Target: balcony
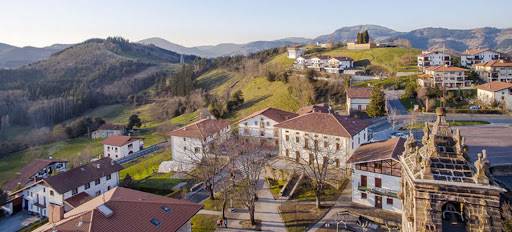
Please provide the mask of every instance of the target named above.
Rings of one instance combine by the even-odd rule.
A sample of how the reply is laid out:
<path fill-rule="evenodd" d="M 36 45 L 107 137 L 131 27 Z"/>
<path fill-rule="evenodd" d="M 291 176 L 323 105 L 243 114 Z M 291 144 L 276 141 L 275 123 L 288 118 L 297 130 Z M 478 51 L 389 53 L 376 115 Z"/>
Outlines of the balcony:
<path fill-rule="evenodd" d="M 376 187 L 360 186 L 358 186 L 358 190 L 360 191 L 373 193 L 374 194 L 386 196 L 391 197 L 398 198 L 398 191 L 396 191 L 388 189 Z"/>

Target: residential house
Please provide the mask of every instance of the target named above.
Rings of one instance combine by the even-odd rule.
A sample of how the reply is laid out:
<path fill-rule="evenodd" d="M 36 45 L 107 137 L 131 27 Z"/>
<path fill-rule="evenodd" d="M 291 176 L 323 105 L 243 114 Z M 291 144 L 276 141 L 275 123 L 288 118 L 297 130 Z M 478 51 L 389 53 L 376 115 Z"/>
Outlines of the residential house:
<path fill-rule="evenodd" d="M 0 208 L 4 210 L 9 215 L 17 212 L 22 210 L 23 189 L 36 183 L 40 180 L 56 174 L 67 170 L 67 161 L 51 159 L 36 159 L 26 165 L 18 172 L 14 178 L 8 181 L 2 186 L 2 190 L 6 191 L 8 195 L 8 201 L 4 203 L 5 202 L 0 202 L 2 204 Z"/>
<path fill-rule="evenodd" d="M 432 87 L 437 86 L 442 89 L 450 90 L 461 89 L 467 89 L 472 88 L 472 82 L 466 79 L 468 70 L 463 68 L 448 66 L 434 66 L 430 67 L 426 67 L 424 70 L 424 74 L 419 76 L 417 81 L 420 86 L 425 87 Z"/>
<path fill-rule="evenodd" d="M 309 64 L 309 59 L 307 59 L 305 58 L 301 56 L 299 57 L 295 60 L 294 65 L 293 65 L 295 69 L 300 70 L 302 70 L 306 68 Z"/>
<path fill-rule="evenodd" d="M 353 169 L 352 176 L 352 200 L 353 202 L 386 210 L 397 213 L 401 213 L 402 209 L 400 200 L 398 196 L 400 189 L 401 167 L 399 161 L 399 157 L 404 151 L 404 147 L 405 139 L 401 138 L 393 138 L 388 140 L 365 144 L 359 147 L 352 155 L 347 162 L 351 164 Z"/>
<path fill-rule="evenodd" d="M 486 104 L 498 103 L 504 104 L 508 110 L 512 110 L 512 83 L 494 81 L 496 82 L 491 82 L 483 84 L 476 86 L 477 92 L 477 99 Z"/>
<path fill-rule="evenodd" d="M 288 54 L 288 58 L 291 59 L 297 59 L 299 57 L 303 56 L 304 52 L 304 48 L 303 48 L 299 46 L 293 46 L 295 47 L 291 47 L 287 48 Z"/>
<path fill-rule="evenodd" d="M 263 139 L 271 140 L 277 142 L 278 134 L 278 130 L 274 126 L 274 125 L 295 117 L 298 116 L 296 113 L 289 112 L 274 108 L 268 108 L 258 111 L 240 120 L 238 124 L 239 130 L 239 135 L 244 136 L 253 137 Z"/>
<path fill-rule="evenodd" d="M 490 61 L 484 62 L 473 65 L 473 70 L 478 73 L 480 78 L 486 82 L 492 82 L 496 81 L 503 82 L 512 82 L 512 62 L 503 60 L 492 60 Z"/>
<path fill-rule="evenodd" d="M 104 146 L 104 157 L 108 157 L 114 160 L 117 160 L 137 152 L 143 149 L 144 145 L 142 140 L 129 136 L 124 136 L 114 135 L 116 136 L 111 136 L 102 141 L 102 143 Z"/>
<path fill-rule="evenodd" d="M 309 60 L 307 68 L 314 69 L 318 71 L 320 71 L 328 64 L 328 60 L 331 58 L 327 56 L 317 56 L 319 57 L 314 57 L 310 59 Z"/>
<path fill-rule="evenodd" d="M 342 72 L 346 69 L 354 67 L 353 66 L 353 59 L 352 59 L 349 57 L 332 57 L 334 58 L 330 58 L 327 62 L 327 64 L 324 68 L 324 70 L 328 73 L 338 74 Z"/>
<path fill-rule="evenodd" d="M 473 65 L 500 59 L 501 54 L 497 52 L 489 49 L 469 49 L 471 50 L 466 50 L 461 56 L 461 61 L 460 59 L 461 66 L 470 68 Z"/>
<path fill-rule="evenodd" d="M 366 121 L 339 115 L 334 113 L 326 113 L 314 112 L 301 115 L 278 124 L 273 127 L 279 128 L 279 155 L 294 159 L 298 162 L 311 162 L 315 159 L 315 155 L 320 156 L 334 164 L 338 167 L 345 167 L 346 160 L 360 145 L 368 142 L 368 124 Z"/>
<path fill-rule="evenodd" d="M 417 58 L 417 63 L 418 67 L 422 68 L 432 66 L 442 66 L 446 65 L 450 66 L 451 64 L 451 59 L 450 55 L 442 52 L 436 51 L 423 51 Z"/>
<path fill-rule="evenodd" d="M 371 88 L 351 87 L 347 89 L 346 93 L 347 111 L 349 115 L 355 111 L 365 111 L 370 101 L 371 93 L 372 92 Z"/>
<path fill-rule="evenodd" d="M 66 213 L 65 214 L 61 206 L 50 204 L 51 212 L 48 223 L 36 229 L 35 232 L 72 231 L 88 231 L 103 232 L 112 231 L 135 232 L 143 231 L 148 232 L 157 232 L 161 231 L 172 232 L 192 232 L 191 218 L 198 213 L 202 206 L 198 204 L 185 200 L 180 200 L 121 187 L 116 187 L 94 198 Z"/>
<path fill-rule="evenodd" d="M 30 213 L 46 217 L 48 216 L 48 211 L 51 204 L 62 206 L 66 212 L 76 206 L 76 202 L 80 202 L 88 196 L 97 196 L 108 191 L 112 188 L 118 186 L 119 182 L 119 172 L 123 167 L 107 157 L 77 167 L 42 180 L 31 186 L 26 187 L 23 191 L 23 208 Z M 73 202 L 68 205 L 67 201 Z"/>
<path fill-rule="evenodd" d="M 191 170 L 194 166 L 195 161 L 202 158 L 202 155 L 206 152 L 211 143 L 218 139 L 222 140 L 228 138 L 231 129 L 229 121 L 225 120 L 207 119 L 203 119 L 181 128 L 169 132 L 172 155 L 172 161 L 166 161 L 161 164 L 158 170 L 162 172 L 177 171 L 184 171 Z"/>
<path fill-rule="evenodd" d="M 92 139 L 96 139 L 105 138 L 116 135 L 123 135 L 125 132 L 125 126 L 123 125 L 107 124 L 103 124 L 96 130 L 92 132 L 91 137 Z"/>

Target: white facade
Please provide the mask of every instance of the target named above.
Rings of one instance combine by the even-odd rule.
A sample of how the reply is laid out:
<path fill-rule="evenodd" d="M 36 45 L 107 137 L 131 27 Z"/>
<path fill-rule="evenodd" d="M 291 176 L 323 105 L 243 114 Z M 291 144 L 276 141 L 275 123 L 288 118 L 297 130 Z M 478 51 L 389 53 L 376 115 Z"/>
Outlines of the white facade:
<path fill-rule="evenodd" d="M 274 125 L 279 123 L 265 116 L 260 114 L 253 117 L 239 122 L 238 127 L 239 125 L 239 135 L 243 136 L 247 136 L 251 137 L 269 139 L 278 139 L 278 132 L 274 127 Z"/>
<path fill-rule="evenodd" d="M 402 213 L 402 208 L 400 199 L 394 195 L 400 193 L 400 176 L 395 176 L 387 175 L 354 169 L 352 176 L 352 201 L 361 204 L 373 207 L 382 208 L 382 209 L 398 213 Z M 376 186 L 377 179 L 380 179 L 381 187 Z M 391 194 L 377 194 L 377 192 L 388 193 L 393 193 Z M 366 187 L 362 181 L 365 178 L 366 180 Z M 380 200 L 381 206 L 376 202 Z"/>
<path fill-rule="evenodd" d="M 370 101 L 370 99 L 368 98 L 351 98 L 347 97 L 347 110 L 348 114 L 349 114 L 355 111 L 366 111 L 366 109 Z"/>
<path fill-rule="evenodd" d="M 487 50 L 474 54 L 470 54 L 472 55 L 466 54 L 461 56 L 461 66 L 467 67 L 471 67 L 472 65 L 489 61 L 493 60 L 497 60 L 500 59 L 500 53 L 489 50 Z"/>
<path fill-rule="evenodd" d="M 480 78 L 486 82 L 491 82 L 495 81 L 504 82 L 512 82 L 512 63 L 510 62 L 506 62 L 502 60 L 500 60 L 493 64 L 485 65 L 474 65 L 473 67 L 474 71 L 478 73 Z"/>
<path fill-rule="evenodd" d="M 296 59 L 304 54 L 304 50 L 303 48 L 295 47 L 293 48 L 289 48 L 287 49 L 288 53 L 288 58 L 291 59 Z"/>
<path fill-rule="evenodd" d="M 337 166 L 344 167 L 346 166 L 346 161 L 355 150 L 362 144 L 368 142 L 368 129 L 366 128 L 362 130 L 351 138 L 336 136 L 322 134 L 303 131 L 280 128 L 279 131 L 279 155 L 297 160 L 309 161 L 311 157 L 310 155 L 316 140 L 319 147 L 318 152 L 324 156 L 328 156 L 330 160 L 335 161 Z"/>
<path fill-rule="evenodd" d="M 332 58 L 327 61 L 327 65 L 324 68 L 327 73 L 332 73 L 337 74 L 341 72 L 346 69 L 354 67 L 353 66 L 353 61 L 348 59 L 342 59 Z"/>
<path fill-rule="evenodd" d="M 142 150 L 144 145 L 142 140 L 135 139 L 126 144 L 119 146 L 104 144 L 104 157 L 108 157 L 114 160 L 117 160 L 124 157 L 132 154 L 141 150 Z"/>
<path fill-rule="evenodd" d="M 48 212 L 48 205 L 52 203 L 57 205 L 64 206 L 64 201 L 73 196 L 80 193 L 85 192 L 91 196 L 97 196 L 119 185 L 119 172 L 115 172 L 107 176 L 104 176 L 85 185 L 82 185 L 75 189 L 62 194 L 58 192 L 43 182 L 37 184 L 24 190 L 23 193 L 23 208 L 27 210 L 31 213 L 46 217 Z"/>
<path fill-rule="evenodd" d="M 504 89 L 496 91 L 485 90 L 481 89 L 477 89 L 477 99 L 486 104 L 492 104 L 494 100 L 496 103 L 500 103 L 504 102 L 505 105 L 508 110 L 512 110 L 512 88 L 508 89 Z"/>
<path fill-rule="evenodd" d="M 424 52 L 420 55 L 417 58 L 417 63 L 418 67 L 438 66 L 445 65 L 451 65 L 451 62 L 450 55 L 440 52 L 435 51 L 437 52 Z"/>
<path fill-rule="evenodd" d="M 423 87 L 432 87 L 437 86 L 440 88 L 444 88 L 448 90 L 465 89 L 472 88 L 471 81 L 465 79 L 467 75 L 466 70 L 453 67 L 439 67 L 439 69 L 425 69 L 424 71 L 427 76 L 423 76 L 422 78 L 418 78 L 418 84 Z"/>

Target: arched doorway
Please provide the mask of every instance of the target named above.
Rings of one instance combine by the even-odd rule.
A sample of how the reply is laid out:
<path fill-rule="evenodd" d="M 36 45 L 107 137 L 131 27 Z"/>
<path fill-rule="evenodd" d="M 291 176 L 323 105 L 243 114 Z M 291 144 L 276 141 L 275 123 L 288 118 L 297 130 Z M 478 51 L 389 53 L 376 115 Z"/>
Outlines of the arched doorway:
<path fill-rule="evenodd" d="M 446 202 L 442 207 L 442 227 L 443 231 L 458 232 L 463 232 L 467 231 L 466 228 L 466 223 L 467 219 L 464 210 L 464 204 L 457 202 Z"/>

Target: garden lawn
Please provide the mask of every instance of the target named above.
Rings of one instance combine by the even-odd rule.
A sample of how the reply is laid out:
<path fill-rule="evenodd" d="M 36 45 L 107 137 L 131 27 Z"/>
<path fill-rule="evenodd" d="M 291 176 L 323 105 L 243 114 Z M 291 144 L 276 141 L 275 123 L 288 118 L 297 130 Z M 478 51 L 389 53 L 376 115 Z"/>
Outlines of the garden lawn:
<path fill-rule="evenodd" d="M 216 223 L 220 218 L 220 216 L 216 215 L 210 215 L 198 214 L 193 217 L 191 221 L 192 227 L 192 232 L 212 232 L 216 230 Z"/>
<path fill-rule="evenodd" d="M 124 178 L 128 173 L 132 178 L 132 179 L 137 181 L 149 177 L 157 171 L 159 166 L 162 161 L 166 161 L 171 160 L 171 155 L 169 151 L 165 150 L 162 150 L 158 152 L 136 160 L 137 161 L 130 162 L 123 165 L 125 168 L 120 171 L 120 179 L 124 179 Z"/>
<path fill-rule="evenodd" d="M 288 232 L 301 232 L 320 219 L 329 208 L 325 208 L 317 209 L 314 203 L 310 204 L 304 204 L 303 202 L 289 201 L 285 201 L 279 208 L 280 213 Z"/>
<path fill-rule="evenodd" d="M 167 195 L 171 193 L 174 186 L 179 183 L 186 180 L 172 178 L 172 173 L 156 173 L 144 179 L 138 181 L 134 181 L 134 183 L 128 187 L 135 189 L 146 192 L 148 192 L 160 195 Z"/>

